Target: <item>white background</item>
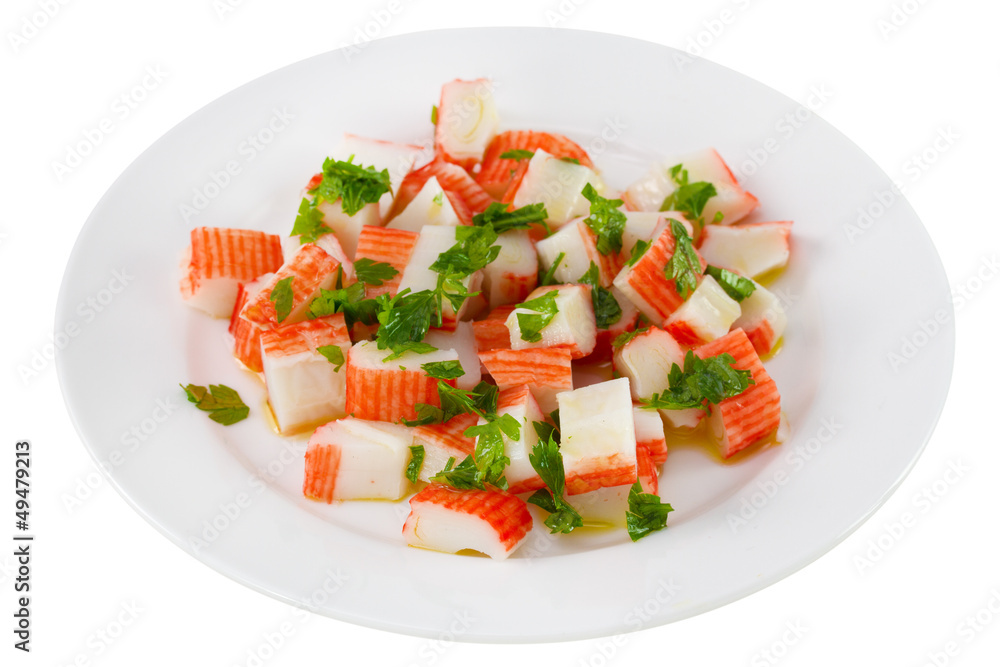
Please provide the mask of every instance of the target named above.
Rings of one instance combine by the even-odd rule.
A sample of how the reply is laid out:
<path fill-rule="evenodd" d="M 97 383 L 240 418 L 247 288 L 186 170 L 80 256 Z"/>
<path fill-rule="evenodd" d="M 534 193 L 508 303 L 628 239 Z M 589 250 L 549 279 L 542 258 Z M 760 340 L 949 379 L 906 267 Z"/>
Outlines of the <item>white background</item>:
<path fill-rule="evenodd" d="M 584 1 L 479 3 L 436 0 L 405 1 L 377 37 L 443 27 L 498 25 L 550 26 L 618 33 L 694 51 L 804 102 L 814 86 L 833 92 L 818 112 L 868 153 L 889 175 L 907 184 L 907 195 L 938 247 L 953 288 L 968 293 L 957 309 L 956 365 L 949 400 L 928 448 L 902 487 L 866 525 L 818 561 L 761 593 L 695 618 L 616 639 L 528 646 L 441 644 L 314 617 L 303 622 L 289 607 L 228 580 L 178 549 L 137 516 L 99 476 L 66 415 L 49 351 L 58 284 L 77 233 L 100 196 L 141 151 L 182 119 L 230 89 L 287 64 L 355 41 L 359 29 L 390 4 L 385 0 L 333 3 L 318 0 L 142 3 L 120 0 L 50 3 L 51 19 L 39 13 L 46 2 L 11 0 L 2 9 L 2 186 L 4 215 L 0 216 L 0 277 L 4 298 L 2 385 L 3 399 L 0 507 L 13 505 L 11 451 L 17 437 L 34 442 L 33 532 L 38 535 L 33 573 L 34 650 L 28 656 L 12 649 L 12 558 L 6 546 L 0 552 L 0 664 L 247 665 L 255 651 L 267 666 L 312 664 L 461 665 L 549 664 L 820 665 L 992 665 L 1000 651 L 1000 604 L 1000 546 L 994 509 L 999 442 L 988 422 L 996 410 L 997 224 L 995 208 L 999 47 L 995 32 L 1000 6 L 985 2 L 741 0 L 692 3 Z M 115 118 L 112 130 L 82 165 L 60 179 L 51 166 L 104 117 Z M 141 83 L 147 66 L 163 70 L 165 77 L 125 119 L 111 112 L 114 99 Z M 120 617 L 130 623 L 109 645 L 97 637 Z M 914 498 L 931 488 L 930 510 Z M 912 158 L 926 153 L 934 162 L 918 168 Z M 892 529 L 908 513 L 915 518 L 909 527 Z M 37 375 L 24 372 L 38 353 Z M 933 147 L 940 132 L 955 138 Z M 869 568 L 857 559 L 878 557 Z"/>

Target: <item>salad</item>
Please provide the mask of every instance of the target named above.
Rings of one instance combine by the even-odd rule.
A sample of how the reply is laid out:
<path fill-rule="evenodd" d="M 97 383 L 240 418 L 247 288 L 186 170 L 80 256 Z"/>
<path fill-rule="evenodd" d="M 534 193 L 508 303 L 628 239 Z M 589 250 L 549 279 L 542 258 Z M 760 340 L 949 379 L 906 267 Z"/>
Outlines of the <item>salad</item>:
<path fill-rule="evenodd" d="M 564 534 L 589 525 L 623 526 L 633 542 L 665 527 L 672 507 L 661 499 L 659 480 L 672 438 L 701 430 L 711 438 L 723 458 L 785 438 L 780 395 L 762 360 L 777 352 L 787 322 L 780 299 L 764 285 L 789 262 L 791 221 L 746 222 L 759 201 L 739 184 L 714 148 L 656 160 L 644 176 L 620 192 L 607 184 L 588 153 L 570 138 L 549 131 L 503 130 L 489 79 L 447 82 L 433 111 L 434 149 L 349 135 L 307 183 L 288 238 L 249 229 L 194 228 L 182 265 L 181 294 L 187 303 L 216 317 L 228 317 L 233 354 L 241 367 L 263 378 L 275 424 L 282 434 L 310 432 L 302 493 L 317 502 L 408 499 L 410 511 L 401 528 L 406 544 L 452 553 L 471 550 L 502 560 L 512 554 L 534 529 Z M 246 419 L 250 410 L 229 386 L 182 384 L 189 400 L 222 425 Z"/>

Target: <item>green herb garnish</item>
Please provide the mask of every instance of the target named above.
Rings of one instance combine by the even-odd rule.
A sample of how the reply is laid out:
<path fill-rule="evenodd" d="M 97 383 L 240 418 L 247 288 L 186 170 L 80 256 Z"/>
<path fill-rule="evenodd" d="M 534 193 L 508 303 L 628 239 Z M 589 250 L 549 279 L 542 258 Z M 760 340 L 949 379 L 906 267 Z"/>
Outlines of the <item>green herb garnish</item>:
<path fill-rule="evenodd" d="M 754 382 L 750 370 L 741 370 L 733 368 L 735 361 L 731 354 L 726 353 L 702 359 L 689 350 L 685 355 L 683 371 L 676 363 L 672 365 L 668 378 L 669 387 L 662 392 L 642 401 L 644 409 L 666 409 L 675 410 L 693 408 L 699 408 L 709 412 L 708 404 L 717 404 L 726 399 L 743 393 Z"/>
<path fill-rule="evenodd" d="M 230 425 L 246 419 L 249 414 L 249 408 L 241 399 L 236 391 L 226 385 L 210 385 L 207 389 L 203 386 L 190 384 L 181 386 L 184 390 L 188 400 L 196 405 L 198 409 L 209 413 L 209 418 L 218 423 L 225 425 Z"/>
<path fill-rule="evenodd" d="M 640 482 L 636 481 L 630 489 L 628 498 L 629 508 L 626 514 L 627 531 L 632 541 L 635 542 L 651 533 L 665 528 L 667 524 L 667 516 L 673 509 L 669 503 L 661 503 L 659 496 L 648 493 L 644 493 Z"/>
<path fill-rule="evenodd" d="M 600 196 L 591 184 L 587 182 L 582 191 L 583 196 L 591 202 L 589 215 L 584 221 L 597 237 L 596 248 L 603 256 L 620 252 L 622 248 L 623 233 L 627 219 L 624 213 L 619 209 L 623 204 L 623 200 L 617 199 L 607 199 Z"/>

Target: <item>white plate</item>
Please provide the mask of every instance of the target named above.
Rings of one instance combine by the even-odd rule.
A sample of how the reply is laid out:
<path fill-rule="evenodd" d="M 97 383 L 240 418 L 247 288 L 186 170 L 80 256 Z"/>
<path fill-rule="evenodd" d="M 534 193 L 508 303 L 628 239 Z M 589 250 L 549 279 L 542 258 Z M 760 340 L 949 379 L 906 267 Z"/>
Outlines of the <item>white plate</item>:
<path fill-rule="evenodd" d="M 679 52 L 651 43 L 593 33 L 536 29 L 478 29 L 414 34 L 370 43 L 357 53 L 331 52 L 257 79 L 211 104 L 173 129 L 134 162 L 96 207 L 73 250 L 60 293 L 56 327 L 72 340 L 57 360 L 64 395 L 78 430 L 121 494 L 168 538 L 221 573 L 269 595 L 350 622 L 418 635 L 480 641 L 535 641 L 593 637 L 670 622 L 724 605 L 787 576 L 835 546 L 886 500 L 915 462 L 938 418 L 950 381 L 954 342 L 948 284 L 934 248 L 909 205 L 898 197 L 853 244 L 845 231 L 891 182 L 858 148 L 819 118 L 809 118 L 787 135 L 798 104 L 750 79 L 705 61 L 678 66 Z M 790 322 L 783 351 L 769 364 L 792 426 L 791 441 L 726 466 L 698 447 L 674 447 L 661 484 L 661 495 L 676 508 L 668 529 L 632 545 L 621 530 L 550 539 L 540 530 L 517 556 L 503 563 L 407 548 L 400 537 L 404 503 L 351 503 L 329 506 L 305 500 L 300 493 L 304 439 L 277 438 L 264 423 L 262 387 L 232 363 L 224 337 L 225 324 L 188 309 L 178 297 L 177 263 L 191 227 L 205 225 L 255 228 L 286 234 L 295 215 L 300 189 L 345 132 L 408 142 L 430 139 L 429 113 L 445 80 L 492 76 L 504 127 L 562 130 L 589 148 L 611 184 L 622 187 L 642 171 L 647 156 L 715 146 L 735 169 L 765 146 L 779 147 L 745 183 L 763 204 L 754 219 L 794 219 L 794 259 L 775 287 L 787 296 Z M 180 383 L 225 383 L 238 389 L 254 410 L 250 419 L 230 427 L 218 426 L 183 400 Z M 920 333 L 938 310 L 948 324 Z M 208 205 L 185 221 L 180 206 Z M 912 359 L 893 364 L 906 339 Z"/>

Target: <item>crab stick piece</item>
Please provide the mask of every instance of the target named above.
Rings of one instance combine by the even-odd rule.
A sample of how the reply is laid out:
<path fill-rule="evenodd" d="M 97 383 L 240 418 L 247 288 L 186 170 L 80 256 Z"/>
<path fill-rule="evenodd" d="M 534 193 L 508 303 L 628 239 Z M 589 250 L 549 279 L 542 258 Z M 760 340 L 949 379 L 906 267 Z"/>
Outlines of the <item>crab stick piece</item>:
<path fill-rule="evenodd" d="M 532 527 L 532 519 L 525 502 L 516 496 L 499 490 L 459 490 L 437 484 L 431 484 L 409 500 L 411 511 L 404 524 L 403 535 L 409 545 L 449 553 L 455 553 L 467 549 L 480 552 L 495 559 L 507 559 L 523 541 Z"/>
<path fill-rule="evenodd" d="M 632 209 L 639 211 L 659 211 L 667 197 L 675 191 L 678 186 L 671 174 L 671 169 L 679 164 L 688 171 L 688 183 L 708 182 L 715 186 L 717 194 L 709 199 L 703 211 L 703 219 L 707 222 L 712 222 L 718 212 L 722 214 L 721 223 L 725 225 L 736 223 L 745 217 L 758 206 L 758 199 L 741 187 L 720 155 L 712 148 L 696 152 L 668 158 L 652 165 L 648 173 L 628 187 L 623 197 Z"/>
<path fill-rule="evenodd" d="M 529 387 L 541 410 L 547 414 L 558 408 L 556 397 L 560 392 L 573 390 L 572 359 L 570 351 L 565 348 L 555 347 L 553 348 L 535 348 L 518 350 L 500 349 L 481 351 L 479 356 L 484 366 L 501 390 L 525 385 Z"/>
<path fill-rule="evenodd" d="M 471 224 L 472 215 L 484 211 L 494 200 L 465 170 L 458 166 L 436 158 L 426 165 L 407 174 L 400 185 L 399 190 L 386 219 L 389 222 L 407 208 L 409 204 L 420 192 L 428 180 L 433 176 L 448 196 L 450 202 L 461 222 L 466 225 Z"/>
<path fill-rule="evenodd" d="M 734 357 L 733 369 L 749 370 L 754 381 L 742 394 L 725 399 L 721 403 L 711 406 L 710 425 L 722 456 L 728 458 L 745 448 L 769 437 L 778 429 L 781 421 L 780 395 L 775 383 L 765 369 L 745 332 L 741 329 L 735 329 L 724 336 L 694 349 L 698 357 L 705 358 L 727 353 Z"/>
<path fill-rule="evenodd" d="M 242 317 L 242 311 L 248 300 L 258 294 L 264 285 L 273 274 L 267 273 L 254 280 L 239 285 L 237 296 L 230 319 L 228 331 L 232 337 L 234 356 L 240 363 L 253 372 L 259 372 L 263 371 L 260 343 L 262 328 L 258 325 Z"/>
<path fill-rule="evenodd" d="M 689 236 L 694 237 L 694 225 L 679 211 L 632 211 L 624 210 L 626 221 L 623 231 L 623 257 L 626 261 L 631 255 L 633 249 L 638 241 L 650 243 L 657 238 L 668 225 L 667 220 L 674 219 L 681 223 L 685 228 Z"/>
<path fill-rule="evenodd" d="M 304 495 L 310 499 L 330 503 L 336 500 L 373 499 L 397 500 L 405 495 L 409 487 L 405 474 L 410 455 L 409 447 L 412 441 L 412 429 L 401 425 L 346 417 L 318 427 L 309 440 L 305 457 Z"/>
<path fill-rule="evenodd" d="M 596 342 L 596 324 L 589 285 L 558 285 L 539 287 L 529 294 L 529 301 L 538 298 L 551 291 L 559 291 L 554 299 L 557 310 L 547 325 L 540 330 L 541 339 L 537 341 L 526 340 L 521 328 L 519 314 L 530 315 L 537 312 L 523 307 L 516 307 L 508 317 L 506 324 L 510 332 L 511 348 L 515 350 L 531 348 L 564 346 L 569 349 L 574 359 L 582 358 L 593 352 Z"/>
<path fill-rule="evenodd" d="M 644 448 L 648 451 L 652 466 L 660 466 L 666 461 L 668 454 L 668 449 L 665 436 L 663 419 L 656 411 L 643 409 L 639 406 L 633 405 L 633 413 L 638 451 L 640 452 Z M 640 460 L 639 473 L 640 479 L 649 472 L 644 471 L 641 459 Z M 645 480 L 642 487 L 647 488 Z M 656 491 L 647 491 L 652 493 Z"/>
<path fill-rule="evenodd" d="M 478 354 L 478 348 L 472 324 L 468 322 L 458 322 L 454 331 L 450 332 L 436 329 L 429 330 L 423 341 L 440 349 L 450 349 L 456 351 L 464 372 L 462 376 L 455 379 L 457 388 L 469 390 L 473 389 L 481 381 L 481 366 Z"/>
<path fill-rule="evenodd" d="M 636 439 L 631 395 L 628 378 L 619 378 L 560 393 L 557 397 L 562 435 L 561 449 L 566 477 L 566 491 L 569 496 L 600 488 L 634 483 L 637 477 L 636 456 Z"/>
<path fill-rule="evenodd" d="M 629 379 L 631 394 L 634 400 L 639 401 L 651 398 L 653 394 L 661 393 L 669 388 L 669 373 L 674 364 L 683 367 L 685 351 L 671 335 L 662 329 L 652 327 L 636 335 L 614 352 L 614 367 L 619 374 Z M 697 407 L 681 410 L 662 410 L 661 415 L 668 425 L 675 428 L 693 428 L 699 423 L 706 413 Z"/>
<path fill-rule="evenodd" d="M 332 345 L 339 349 L 340 359 L 345 361 L 352 343 L 342 314 L 330 316 L 262 332 L 260 339 L 264 375 L 270 404 L 280 431 L 286 433 L 311 425 L 345 416 L 346 398 L 346 373 L 342 363 L 339 367 L 318 350 Z"/>
<path fill-rule="evenodd" d="M 394 296 L 419 235 L 415 232 L 398 229 L 391 229 L 382 227 L 366 226 L 361 229 L 354 261 L 364 258 L 389 264 L 398 272 L 394 277 L 379 286 L 366 285 L 366 297 L 373 298 L 384 293 Z"/>
<path fill-rule="evenodd" d="M 493 95 L 494 84 L 490 79 L 481 78 L 472 81 L 455 80 L 442 86 L 440 101 L 438 105 L 435 132 L 435 150 L 444 160 L 469 170 L 479 162 L 487 146 L 496 135 L 499 119 Z"/>
<path fill-rule="evenodd" d="M 756 278 L 770 271 L 782 268 L 787 264 L 790 254 L 789 239 L 793 222 L 788 221 L 746 224 L 730 227 L 714 226 L 706 227 L 700 242 L 699 251 L 708 263 L 737 273 L 750 278 Z"/>
<path fill-rule="evenodd" d="M 592 262 L 598 267 L 601 287 L 610 287 L 615 277 L 625 264 L 621 253 L 601 254 L 597 248 L 597 237 L 582 217 L 567 223 L 554 233 L 536 244 L 537 252 L 544 269 L 549 270 L 561 255 L 562 259 L 552 273 L 556 282 L 565 283 L 577 282 L 589 269 Z"/>
<path fill-rule="evenodd" d="M 485 149 L 480 170 L 476 176 L 476 180 L 489 194 L 498 199 L 503 196 L 511 180 L 512 172 L 517 169 L 519 161 L 514 159 L 500 157 L 505 153 L 516 150 L 533 152 L 541 149 L 555 157 L 576 160 L 582 165 L 593 169 L 593 164 L 585 150 L 565 136 L 557 134 L 524 130 L 511 130 L 497 134 Z"/>
<path fill-rule="evenodd" d="M 632 483 L 616 486 L 600 488 L 573 496 L 571 504 L 581 515 L 585 525 L 606 526 L 625 526 L 628 507 L 628 498 Z M 659 494 L 657 468 L 647 447 L 638 443 L 636 451 L 637 478 L 644 493 Z"/>
<path fill-rule="evenodd" d="M 345 133 L 341 143 L 330 156 L 334 160 L 350 161 L 356 165 L 373 168 L 377 171 L 386 170 L 389 175 L 391 191 L 383 194 L 378 202 L 368 204 L 351 217 L 343 211 L 339 200 L 335 202 L 321 201 L 316 207 L 323 215 L 323 222 L 332 229 L 350 256 L 355 254 L 357 240 L 362 227 L 368 225 L 380 225 L 387 214 L 406 174 L 410 172 L 415 161 L 423 150 L 420 146 L 382 141 Z M 322 174 L 317 174 L 309 182 L 303 196 L 312 197 L 309 191 L 315 188 L 322 179 Z"/>
<path fill-rule="evenodd" d="M 533 426 L 533 422 L 542 422 L 546 419 L 527 384 L 500 390 L 497 403 L 497 411 L 499 415 L 509 414 L 520 423 L 519 439 L 515 440 L 503 435 L 504 453 L 510 460 L 503 473 L 508 483 L 510 492 L 516 494 L 533 491 L 543 488 L 545 484 L 532 466 L 528 456 L 534 446 L 538 441 L 538 436 Z M 484 420 L 480 419 L 478 424 L 485 424 Z"/>
<path fill-rule="evenodd" d="M 787 318 L 781 301 L 774 293 L 755 283 L 756 288 L 752 294 L 741 302 L 741 315 L 733 324 L 733 328 L 740 328 L 744 330 L 759 356 L 771 353 L 783 335 L 787 324 Z"/>
<path fill-rule="evenodd" d="M 431 176 L 423 185 L 417 194 L 406 206 L 401 212 L 386 224 L 388 228 L 418 232 L 426 225 L 453 226 L 464 224 L 451 200 L 454 195 L 448 195 L 438 182 L 437 177 Z M 459 203 L 459 211 L 463 205 Z"/>
<path fill-rule="evenodd" d="M 715 280 L 711 275 L 705 275 L 698 286 L 684 303 L 668 316 L 664 323 L 664 327 L 680 344 L 690 346 L 716 339 L 727 333 L 732 325 L 741 315 L 740 303 L 731 298 Z"/>
<path fill-rule="evenodd" d="M 519 303 L 526 300 L 531 291 L 536 287 L 538 278 L 538 256 L 528 230 L 514 230 L 500 234 L 496 243 L 501 249 L 496 259 L 483 269 L 483 291 L 487 298 L 489 309 L 495 309 L 500 306 Z"/>
<path fill-rule="evenodd" d="M 452 227 L 427 226 L 421 231 L 399 283 L 398 290 L 409 289 L 413 292 L 436 289 L 439 274 L 429 268 L 441 254 L 456 245 L 456 229 Z M 458 320 L 462 319 L 468 307 L 468 299 L 464 302 L 457 313 L 450 302 L 446 298 L 443 303 L 442 322 L 442 329 L 450 331 L 454 329 Z M 478 290 L 482 281 L 482 271 L 476 271 L 461 282 L 470 293 Z"/>
<path fill-rule="evenodd" d="M 669 226 L 656 239 L 640 258 L 631 266 L 626 265 L 614 279 L 614 285 L 654 324 L 661 325 L 666 318 L 685 301 L 676 290 L 675 280 L 666 278 L 664 271 L 674 252 L 675 240 Z M 699 273 L 703 272 L 706 265 L 704 259 L 699 256 L 701 267 Z"/>
<path fill-rule="evenodd" d="M 265 329 L 300 322 L 306 318 L 309 303 L 320 293 L 320 289 L 331 289 L 336 279 L 337 268 L 344 266 L 316 244 L 309 243 L 300 246 L 296 254 L 278 269 L 253 298 L 249 299 L 243 309 L 241 316 Z M 292 301 L 290 312 L 279 322 L 272 296 L 273 291 L 281 282 L 289 279 Z"/>
<path fill-rule="evenodd" d="M 459 462 L 474 454 L 476 439 L 463 435 L 467 429 L 477 424 L 478 418 L 475 414 L 466 413 L 457 416 L 444 423 L 418 426 L 413 429 L 413 446 L 424 446 L 424 460 L 419 476 L 421 481 L 429 482 L 430 478 L 445 468 L 449 459 Z"/>
<path fill-rule="evenodd" d="M 437 390 L 437 380 L 428 376 L 421 368 L 421 364 L 459 359 L 455 350 L 438 350 L 424 354 L 406 352 L 396 359 L 387 362 L 384 358 L 392 354 L 390 350 L 379 350 L 375 341 L 363 341 L 352 346 L 347 356 L 347 367 L 346 412 L 360 419 L 378 420 L 391 422 L 416 419 L 416 403 L 422 403 L 439 406 L 440 402 Z M 454 386 L 454 380 L 447 380 L 448 384 Z"/>
<path fill-rule="evenodd" d="M 180 282 L 181 294 L 188 304 L 215 317 L 225 317 L 232 312 L 240 284 L 251 281 L 264 274 L 276 271 L 282 265 L 281 240 L 279 236 L 251 230 L 200 227 L 191 230 L 190 237 L 191 241 L 181 265 L 183 276 Z"/>
<path fill-rule="evenodd" d="M 525 172 L 517 183 L 511 201 L 516 209 L 534 203 L 544 203 L 548 214 L 548 220 L 552 226 L 558 228 L 577 217 L 587 215 L 590 208 L 590 202 L 583 196 L 582 191 L 588 182 L 599 192 L 604 192 L 604 182 L 593 169 L 586 166 L 563 160 L 539 149 L 528 162 Z M 510 187 L 504 196 L 505 201 L 510 191 Z M 510 185 L 514 187 L 514 179 Z"/>
<path fill-rule="evenodd" d="M 513 310 L 513 305 L 499 306 L 489 313 L 486 318 L 472 323 L 478 349 L 482 352 L 497 349 L 510 349 L 510 332 L 506 325 L 506 319 Z"/>

